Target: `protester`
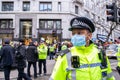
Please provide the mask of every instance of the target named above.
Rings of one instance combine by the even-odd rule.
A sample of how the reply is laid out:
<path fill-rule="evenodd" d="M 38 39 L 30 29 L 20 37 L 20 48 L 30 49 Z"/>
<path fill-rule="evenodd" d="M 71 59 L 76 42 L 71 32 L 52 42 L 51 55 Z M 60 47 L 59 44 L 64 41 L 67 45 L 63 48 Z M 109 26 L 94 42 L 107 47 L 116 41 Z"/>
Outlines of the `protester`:
<path fill-rule="evenodd" d="M 2 59 L 2 62 L 1 63 L 4 69 L 4 72 L 5 80 L 10 80 L 10 73 L 13 62 L 13 48 L 9 45 L 10 41 L 9 39 L 5 39 L 4 42 L 5 43 L 3 47 L 1 49 L 0 55 Z"/>
<path fill-rule="evenodd" d="M 22 39 L 19 40 L 20 42 L 15 54 L 16 55 L 15 58 L 16 56 L 16 61 L 18 72 L 18 76 L 17 80 L 22 80 L 23 77 L 25 80 L 31 80 L 29 76 L 24 72 L 24 68 L 26 67 L 26 58 L 25 53 L 26 55 L 26 48 L 24 44 L 24 40 Z"/>
<path fill-rule="evenodd" d="M 32 64 L 33 65 L 34 71 L 34 78 L 37 78 L 37 66 L 36 66 L 38 58 L 37 47 L 33 44 L 35 43 L 31 42 L 27 49 L 26 56 L 28 62 L 27 73 L 30 78 L 31 76 L 30 69 Z"/>

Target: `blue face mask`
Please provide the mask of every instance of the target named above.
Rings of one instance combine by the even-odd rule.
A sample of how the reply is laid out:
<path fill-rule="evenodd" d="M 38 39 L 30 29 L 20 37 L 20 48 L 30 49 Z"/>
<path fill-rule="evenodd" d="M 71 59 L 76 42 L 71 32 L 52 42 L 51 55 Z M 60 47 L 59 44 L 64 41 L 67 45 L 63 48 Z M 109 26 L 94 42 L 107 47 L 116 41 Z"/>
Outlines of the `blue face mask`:
<path fill-rule="evenodd" d="M 85 46 L 86 44 L 86 40 L 85 35 L 74 35 L 73 37 L 72 35 L 71 41 L 74 47 L 75 46 Z"/>

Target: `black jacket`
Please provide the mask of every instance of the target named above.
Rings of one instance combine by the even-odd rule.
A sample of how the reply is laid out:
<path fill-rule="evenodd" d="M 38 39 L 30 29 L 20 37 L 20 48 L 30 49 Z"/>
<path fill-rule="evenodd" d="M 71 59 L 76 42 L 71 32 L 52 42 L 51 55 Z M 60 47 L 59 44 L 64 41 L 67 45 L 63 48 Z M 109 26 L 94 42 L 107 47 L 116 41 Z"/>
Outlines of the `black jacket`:
<path fill-rule="evenodd" d="M 35 44 L 30 44 L 27 49 L 26 56 L 28 62 L 36 62 L 38 59 L 37 47 L 35 46 L 33 45 Z"/>
<path fill-rule="evenodd" d="M 2 48 L 0 54 L 0 55 L 2 59 L 2 60 L 1 63 L 2 61 L 2 66 L 12 66 L 13 62 L 13 49 L 9 44 L 5 44 Z"/>
<path fill-rule="evenodd" d="M 15 60 L 18 68 L 25 68 L 26 66 L 26 58 L 25 53 L 26 55 L 26 49 L 25 45 L 19 45 L 17 49 L 16 48 L 15 56 L 16 60 Z"/>

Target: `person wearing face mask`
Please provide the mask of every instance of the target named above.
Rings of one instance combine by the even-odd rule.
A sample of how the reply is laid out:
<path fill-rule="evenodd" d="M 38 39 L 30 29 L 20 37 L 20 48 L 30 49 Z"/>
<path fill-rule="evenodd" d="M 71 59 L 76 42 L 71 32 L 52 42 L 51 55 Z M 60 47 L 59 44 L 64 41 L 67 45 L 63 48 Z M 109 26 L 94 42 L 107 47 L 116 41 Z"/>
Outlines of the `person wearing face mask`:
<path fill-rule="evenodd" d="M 71 40 L 73 47 L 67 49 L 61 52 L 61 54 L 58 58 L 53 70 L 52 74 L 49 79 L 50 80 L 115 80 L 114 75 L 113 77 L 112 72 L 108 58 L 106 56 L 100 57 L 100 53 L 95 44 L 91 41 L 92 35 L 92 34 L 95 30 L 95 27 L 93 23 L 88 18 L 84 17 L 76 17 L 72 19 L 70 23 L 71 28 L 69 28 L 69 31 L 72 31 L 72 36 Z M 104 66 L 102 63 L 104 58 L 105 58 L 106 63 Z"/>

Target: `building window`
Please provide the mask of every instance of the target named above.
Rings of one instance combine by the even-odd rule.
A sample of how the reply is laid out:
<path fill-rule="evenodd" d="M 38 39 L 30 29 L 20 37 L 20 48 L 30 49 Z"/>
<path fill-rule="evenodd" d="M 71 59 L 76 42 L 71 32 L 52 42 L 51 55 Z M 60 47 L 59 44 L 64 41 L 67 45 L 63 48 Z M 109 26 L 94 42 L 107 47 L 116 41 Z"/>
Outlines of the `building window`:
<path fill-rule="evenodd" d="M 23 11 L 30 11 L 30 2 L 23 2 Z"/>
<path fill-rule="evenodd" d="M 0 22 L 0 28 L 13 28 L 13 20 L 11 19 L 1 19 Z"/>
<path fill-rule="evenodd" d="M 61 28 L 61 21 L 56 21 L 55 24 L 56 28 L 59 29 Z"/>
<path fill-rule="evenodd" d="M 61 2 L 58 2 L 58 10 L 60 13 L 61 9 Z"/>
<path fill-rule="evenodd" d="M 14 5 L 14 3 L 12 2 L 2 2 L 2 11 L 13 11 Z"/>
<path fill-rule="evenodd" d="M 40 2 L 39 7 L 40 11 L 52 11 L 52 3 L 50 2 Z"/>
<path fill-rule="evenodd" d="M 41 29 L 61 29 L 61 20 L 40 20 L 39 23 L 40 26 L 38 27 Z"/>
<path fill-rule="evenodd" d="M 54 28 L 53 21 L 51 20 L 52 21 L 47 21 L 47 28 L 50 29 Z"/>
<path fill-rule="evenodd" d="M 75 14 L 78 14 L 78 6 L 75 6 Z"/>
<path fill-rule="evenodd" d="M 39 25 L 40 23 L 40 28 L 43 28 L 41 29 L 45 28 L 45 21 L 44 20 L 40 20 Z"/>

